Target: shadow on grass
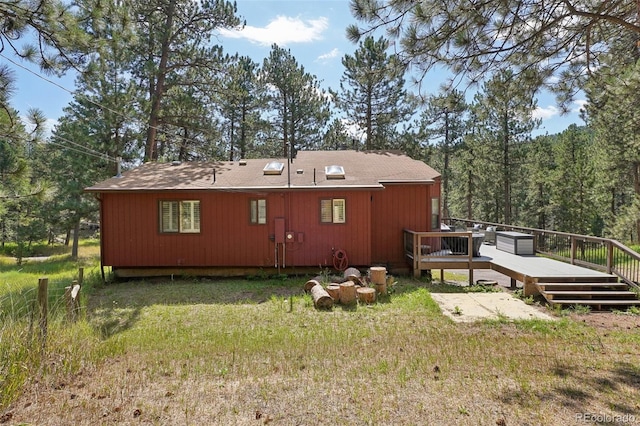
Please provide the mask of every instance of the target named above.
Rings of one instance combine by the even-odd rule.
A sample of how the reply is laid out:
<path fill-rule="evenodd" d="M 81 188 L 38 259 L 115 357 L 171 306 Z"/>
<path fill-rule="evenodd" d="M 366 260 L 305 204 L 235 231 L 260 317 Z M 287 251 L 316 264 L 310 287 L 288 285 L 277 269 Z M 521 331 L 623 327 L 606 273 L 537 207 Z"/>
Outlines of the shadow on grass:
<path fill-rule="evenodd" d="M 560 379 L 557 384 L 545 392 L 541 392 L 517 390 L 501 396 L 501 401 L 508 404 L 523 405 L 536 404 L 535 400 L 554 403 L 560 400 L 560 405 L 571 408 L 576 414 L 593 412 L 593 405 L 597 403 L 609 406 L 610 410 L 623 415 L 640 416 L 640 406 L 621 403 L 615 396 L 623 391 L 623 387 L 634 389 L 640 389 L 640 367 L 627 362 L 614 362 L 611 368 L 604 368 L 597 370 L 586 370 L 581 366 L 557 365 L 551 370 L 552 375 Z M 609 395 L 613 399 L 609 401 L 604 401 Z"/>
<path fill-rule="evenodd" d="M 290 277 L 279 276 L 274 278 L 183 278 L 173 280 L 167 277 L 160 278 L 119 281 L 94 288 L 89 298 L 87 313 L 87 317 L 92 326 L 97 329 L 103 338 L 108 338 L 133 326 L 138 319 L 143 308 L 154 305 L 262 304 L 274 298 L 286 299 L 295 296 L 304 296 L 304 283 L 310 278 L 306 276 Z M 414 292 L 419 289 L 428 287 L 424 281 L 408 278 L 399 280 L 389 295 L 380 298 L 379 303 L 391 303 L 394 297 Z M 342 305 L 335 303 L 333 309 L 340 309 L 346 312 L 355 311 L 365 305 Z"/>

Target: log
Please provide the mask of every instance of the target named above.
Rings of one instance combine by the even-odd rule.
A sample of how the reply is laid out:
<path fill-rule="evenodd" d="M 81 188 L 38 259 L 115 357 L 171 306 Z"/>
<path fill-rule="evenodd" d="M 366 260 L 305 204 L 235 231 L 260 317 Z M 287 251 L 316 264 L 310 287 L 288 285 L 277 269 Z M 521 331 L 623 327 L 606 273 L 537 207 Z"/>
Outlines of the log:
<path fill-rule="evenodd" d="M 372 288 L 368 287 L 362 287 L 357 289 L 357 296 L 359 301 L 365 303 L 370 304 L 375 303 L 376 297 L 376 290 Z"/>
<path fill-rule="evenodd" d="M 311 288 L 311 293 L 314 303 L 315 309 L 331 309 L 333 305 L 333 298 L 329 294 L 322 286 L 318 284 Z"/>
<path fill-rule="evenodd" d="M 309 280 L 305 283 L 304 288 L 305 293 L 309 293 L 315 285 L 320 285 L 320 281 L 315 279 L 310 279 L 312 280 Z"/>
<path fill-rule="evenodd" d="M 340 295 L 340 285 L 336 283 L 329 284 L 326 288 L 327 293 L 335 300 L 333 301 L 339 301 Z"/>
<path fill-rule="evenodd" d="M 370 269 L 371 281 L 375 284 L 379 284 L 386 283 L 386 268 L 384 267 L 371 267 Z"/>
<path fill-rule="evenodd" d="M 381 295 L 386 295 L 387 293 L 387 288 L 386 283 L 381 283 L 383 284 L 377 283 L 374 284 L 375 290 L 376 292 Z"/>
<path fill-rule="evenodd" d="M 348 281 L 340 284 L 340 303 L 346 305 L 352 304 L 356 302 L 356 290 L 355 285 L 352 281 Z"/>
<path fill-rule="evenodd" d="M 352 281 L 356 282 L 361 277 L 361 273 L 358 269 L 353 267 L 350 267 L 345 270 L 343 275 L 344 277 L 347 281 Z"/>

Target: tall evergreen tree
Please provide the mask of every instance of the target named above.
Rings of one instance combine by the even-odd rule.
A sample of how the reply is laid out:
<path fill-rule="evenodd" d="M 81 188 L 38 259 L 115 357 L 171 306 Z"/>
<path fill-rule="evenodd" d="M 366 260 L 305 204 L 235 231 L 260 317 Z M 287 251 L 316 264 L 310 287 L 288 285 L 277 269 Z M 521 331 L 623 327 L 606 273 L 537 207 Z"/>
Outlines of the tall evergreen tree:
<path fill-rule="evenodd" d="M 226 70 L 217 98 L 219 111 L 223 122 L 224 132 L 223 138 L 228 141 L 226 149 L 229 160 L 236 158 L 248 158 L 255 140 L 260 124 L 260 115 L 263 109 L 264 92 L 263 85 L 258 81 L 259 65 L 246 56 L 242 56 L 234 59 L 234 63 Z"/>
<path fill-rule="evenodd" d="M 517 172 L 524 164 L 526 142 L 530 141 L 532 130 L 538 126 L 539 120 L 532 119 L 531 115 L 536 106 L 532 90 L 528 90 L 523 81 L 507 71 L 496 75 L 482 86 L 482 91 L 476 94 L 472 107 L 477 121 L 477 142 L 474 153 L 483 160 L 484 168 L 491 171 L 491 175 L 487 175 L 483 185 L 492 190 L 492 214 L 485 209 L 484 213 L 495 221 L 514 223 L 513 206 L 520 204 L 514 201 L 514 196 L 524 196 L 522 189 L 523 177 Z"/>
<path fill-rule="evenodd" d="M 526 178 L 526 194 L 520 218 L 520 223 L 525 226 L 541 229 L 560 229 L 556 228 L 553 207 L 551 203 L 552 192 L 556 182 L 552 179 L 556 169 L 553 147 L 557 144 L 558 136 L 543 135 L 533 139 L 527 152 L 526 161 L 522 171 Z"/>
<path fill-rule="evenodd" d="M 133 0 L 133 7 L 139 29 L 136 42 L 130 46 L 136 60 L 132 68 L 132 75 L 147 87 L 147 99 L 143 109 L 147 118 L 147 131 L 144 154 L 145 160 L 156 160 L 158 156 L 158 131 L 164 124 L 177 125 L 168 121 L 169 115 L 165 99 L 170 90 L 178 91 L 181 86 L 192 86 L 201 91 L 205 91 L 225 60 L 221 47 L 210 43 L 216 29 L 236 27 L 240 24 L 235 3 L 219 0 L 196 1 L 192 0 Z"/>
<path fill-rule="evenodd" d="M 565 106 L 577 87 L 582 86 L 587 75 L 601 67 L 602 54 L 609 51 L 612 44 L 622 37 L 631 38 L 636 50 L 640 48 L 636 43 L 640 36 L 639 5 L 635 1 L 620 0 L 587 2 L 576 0 L 510 0 L 449 2 L 437 0 L 414 1 L 408 0 L 351 0 L 352 14 L 363 23 L 363 28 L 353 25 L 348 28 L 348 36 L 354 41 L 381 28 L 398 42 L 402 59 L 425 73 L 435 67 L 445 66 L 458 77 L 473 83 L 481 81 L 484 76 L 508 69 L 517 74 L 523 71 L 534 85 L 544 84 L 559 95 Z"/>
<path fill-rule="evenodd" d="M 280 135 L 282 143 L 282 155 L 286 158 L 289 154 L 289 147 L 294 151 L 301 148 L 311 149 L 316 148 L 322 143 L 322 131 L 329 118 L 329 102 L 325 92 L 320 87 L 316 77 L 306 72 L 303 66 L 299 65 L 289 50 L 281 48 L 274 44 L 268 58 L 265 59 L 262 69 L 263 81 L 271 87 L 269 96 L 271 109 L 274 113 L 272 124 Z"/>
<path fill-rule="evenodd" d="M 556 167 L 549 174 L 552 185 L 550 204 L 556 230 L 581 234 L 589 234 L 594 231 L 593 226 L 596 221 L 596 216 L 592 195 L 594 182 L 593 163 L 591 155 L 593 151 L 591 131 L 572 125 L 556 137 L 556 142 L 552 148 Z"/>
<path fill-rule="evenodd" d="M 340 83 L 340 91 L 334 94 L 336 105 L 345 112 L 348 118 L 365 132 L 366 138 L 366 150 L 388 148 L 388 135 L 394 133 L 395 127 L 409 118 L 414 109 L 410 98 L 404 88 L 404 68 L 396 56 L 386 54 L 390 43 L 382 37 L 376 41 L 369 35 L 358 47 L 353 56 L 345 55 L 342 60 L 345 70 Z"/>
<path fill-rule="evenodd" d="M 450 185 L 452 179 L 451 158 L 459 149 L 465 130 L 465 113 L 468 108 L 462 92 L 454 90 L 449 92 L 443 91 L 437 95 L 430 96 L 427 100 L 420 121 L 422 137 L 438 147 L 436 152 L 440 154 L 431 165 L 441 172 L 442 178 L 442 210 L 445 217 L 450 217 L 449 205 Z"/>
<path fill-rule="evenodd" d="M 607 207 L 607 211 L 603 212 L 609 232 L 619 239 L 638 241 L 640 233 L 640 124 L 637 113 L 637 106 L 640 102 L 640 64 L 636 63 L 619 69 L 615 72 L 607 72 L 603 78 L 595 79 L 588 90 L 589 104 L 587 110 L 590 124 L 595 134 L 595 149 L 597 165 L 597 184 L 601 195 L 600 202 Z"/>
<path fill-rule="evenodd" d="M 354 149 L 356 142 L 354 138 L 348 134 L 347 127 L 341 119 L 335 118 L 330 124 L 323 138 L 322 144 L 320 148 L 326 150 L 335 150 Z"/>
<path fill-rule="evenodd" d="M 13 108 L 0 109 L 0 241 L 3 246 L 6 241 L 13 241 L 17 243 L 18 249 L 16 255 L 20 261 L 23 253 L 22 249 L 32 241 L 45 237 L 46 228 L 41 210 L 41 201 L 46 195 L 46 183 L 34 171 L 36 153 L 43 136 L 43 130 L 42 125 L 44 118 L 40 112 L 34 110 L 29 112 L 31 119 L 30 125 L 34 130 L 30 133 L 26 132 L 24 125 Z"/>

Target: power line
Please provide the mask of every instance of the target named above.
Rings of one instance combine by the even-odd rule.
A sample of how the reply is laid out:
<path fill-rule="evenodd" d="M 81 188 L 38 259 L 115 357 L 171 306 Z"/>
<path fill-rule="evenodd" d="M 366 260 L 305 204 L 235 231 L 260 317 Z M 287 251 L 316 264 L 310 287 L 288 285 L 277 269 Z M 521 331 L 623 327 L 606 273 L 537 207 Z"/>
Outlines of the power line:
<path fill-rule="evenodd" d="M 153 129 L 160 133 L 168 134 L 170 133 L 156 126 L 152 126 L 147 123 L 143 123 L 139 120 L 128 116 L 119 111 L 114 110 L 95 101 L 85 95 L 73 91 L 48 78 L 47 78 L 6 56 L 0 52 L 0 56 L 14 65 L 24 70 L 48 83 L 49 83 L 74 96 L 81 97 L 90 103 L 102 109 L 125 119 L 142 125 L 149 129 Z M 191 142 L 197 143 L 202 142 L 194 139 L 181 136 L 181 139 Z"/>
<path fill-rule="evenodd" d="M 45 143 L 56 145 L 73 151 L 78 152 L 97 158 L 105 160 L 110 162 L 117 163 L 118 161 L 117 159 L 109 156 L 108 154 L 97 151 L 77 143 L 58 135 L 54 135 L 56 136 L 51 138 Z M 72 144 L 83 149 L 82 151 L 76 148 L 58 143 L 53 141 L 52 139 L 59 139 L 65 142 Z"/>

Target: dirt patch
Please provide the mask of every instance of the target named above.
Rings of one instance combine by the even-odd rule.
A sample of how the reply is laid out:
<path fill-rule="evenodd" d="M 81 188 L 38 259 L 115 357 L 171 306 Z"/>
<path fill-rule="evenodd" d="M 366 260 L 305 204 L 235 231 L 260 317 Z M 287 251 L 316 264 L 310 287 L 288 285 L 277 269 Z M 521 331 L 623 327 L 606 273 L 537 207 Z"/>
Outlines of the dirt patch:
<path fill-rule="evenodd" d="M 610 312 L 593 312 L 585 314 L 572 314 L 571 318 L 578 322 L 582 322 L 598 329 L 617 330 L 640 330 L 640 315 L 634 315 L 622 313 Z"/>

